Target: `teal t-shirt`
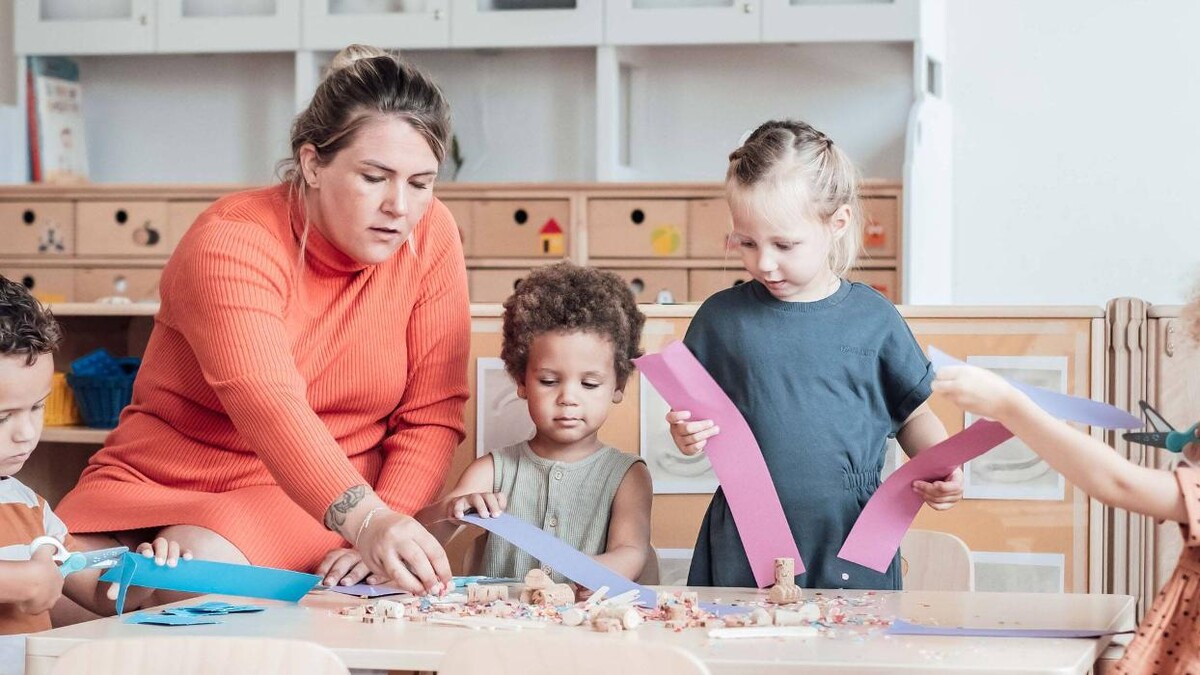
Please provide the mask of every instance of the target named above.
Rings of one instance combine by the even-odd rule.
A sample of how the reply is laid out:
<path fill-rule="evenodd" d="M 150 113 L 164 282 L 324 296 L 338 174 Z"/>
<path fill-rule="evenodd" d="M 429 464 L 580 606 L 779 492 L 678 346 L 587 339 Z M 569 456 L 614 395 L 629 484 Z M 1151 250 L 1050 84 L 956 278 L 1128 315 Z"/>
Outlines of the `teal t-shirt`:
<path fill-rule="evenodd" d="M 788 302 L 775 299 L 759 282 L 749 282 L 712 295 L 698 310 L 683 340 L 744 415 L 763 454 L 806 568 L 795 583 L 808 588 L 899 589 L 900 583 L 898 555 L 883 575 L 835 557 L 854 523 L 880 482 L 887 438 L 897 432 L 907 417 L 929 397 L 933 370 L 897 309 L 885 298 L 867 285 L 843 281 L 835 294 L 816 302 Z M 718 488 L 703 521 L 689 572 L 688 585 L 750 587 L 756 584 L 724 493 Z"/>

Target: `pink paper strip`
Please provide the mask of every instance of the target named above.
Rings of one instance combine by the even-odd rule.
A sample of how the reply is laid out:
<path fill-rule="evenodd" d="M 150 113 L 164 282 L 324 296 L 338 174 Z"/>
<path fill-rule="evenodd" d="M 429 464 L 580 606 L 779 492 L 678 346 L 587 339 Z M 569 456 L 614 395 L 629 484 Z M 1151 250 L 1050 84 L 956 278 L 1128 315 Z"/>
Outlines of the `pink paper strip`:
<path fill-rule="evenodd" d="M 912 483 L 918 480 L 933 481 L 940 480 L 949 475 L 953 469 L 993 448 L 1013 436 L 1001 423 L 988 420 L 979 420 L 966 429 L 919 453 L 887 478 L 868 502 L 838 553 L 838 558 L 862 565 L 881 573 L 888 568 L 903 538 L 924 502 L 923 497 L 912 489 Z"/>
<path fill-rule="evenodd" d="M 774 559 L 783 557 L 795 559 L 797 573 L 803 573 L 805 568 L 761 451 L 750 428 L 734 404 L 684 344 L 677 341 L 667 346 L 660 352 L 635 359 L 636 365 L 673 409 L 690 411 L 694 420 L 712 419 L 721 432 L 707 441 L 705 452 L 723 489 L 758 586 L 765 587 L 774 582 Z"/>

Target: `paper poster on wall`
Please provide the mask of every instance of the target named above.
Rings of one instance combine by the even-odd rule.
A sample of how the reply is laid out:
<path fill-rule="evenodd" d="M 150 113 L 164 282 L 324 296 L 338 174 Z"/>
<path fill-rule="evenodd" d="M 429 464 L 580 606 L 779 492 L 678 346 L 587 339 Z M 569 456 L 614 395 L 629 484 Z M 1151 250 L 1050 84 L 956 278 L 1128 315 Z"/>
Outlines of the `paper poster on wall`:
<path fill-rule="evenodd" d="M 971 556 L 975 572 L 975 590 L 997 592 L 1030 592 L 1063 593 L 1065 577 L 1065 558 L 1064 554 L 1048 553 L 1001 552 L 990 552 L 972 551 Z"/>
<path fill-rule="evenodd" d="M 526 401 L 518 397 L 515 383 L 504 369 L 503 361 L 498 358 L 478 358 L 477 363 L 476 456 L 480 457 L 494 450 L 506 447 L 532 438 L 536 430 L 528 411 Z"/>
<path fill-rule="evenodd" d="M 659 585 L 666 586 L 686 586 L 694 549 L 684 548 L 661 548 L 656 550 L 659 561 Z"/>
<path fill-rule="evenodd" d="M 1014 437 L 1002 443 L 981 456 L 967 463 L 964 469 L 964 498 L 971 499 L 1042 500 L 1060 501 L 1064 498 L 1065 486 L 1063 478 L 1021 440 Z M 1067 393 L 1068 358 L 1064 356 L 970 356 L 966 359 L 969 364 L 988 369 L 1003 377 L 1063 394 Z M 970 425 L 977 417 L 966 412 L 964 425 Z"/>
<path fill-rule="evenodd" d="M 640 453 L 651 472 L 654 494 L 709 494 L 715 491 L 719 483 L 708 459 L 703 453 L 691 456 L 684 455 L 675 445 L 665 418 L 671 408 L 645 377 L 640 374 Z"/>

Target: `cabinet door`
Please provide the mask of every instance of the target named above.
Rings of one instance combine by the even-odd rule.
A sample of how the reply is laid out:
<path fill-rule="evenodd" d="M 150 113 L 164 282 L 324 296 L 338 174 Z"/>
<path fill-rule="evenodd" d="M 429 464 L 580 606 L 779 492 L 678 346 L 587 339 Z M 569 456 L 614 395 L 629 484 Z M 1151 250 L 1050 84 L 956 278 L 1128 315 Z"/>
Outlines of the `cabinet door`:
<path fill-rule="evenodd" d="M 736 263 L 726 269 L 692 269 L 689 273 L 689 291 L 688 298 L 690 302 L 702 302 L 712 295 L 719 291 L 751 281 L 752 276 Z"/>
<path fill-rule="evenodd" d="M 610 270 L 623 278 L 633 293 L 638 303 L 647 304 L 655 303 L 664 304 L 688 302 L 688 271 L 684 269 L 652 268 L 630 269 L 617 268 Z"/>
<path fill-rule="evenodd" d="M 603 38 L 603 17 L 602 0 L 452 0 L 451 47 L 535 47 L 600 45 Z"/>
<path fill-rule="evenodd" d="M 212 205 L 211 201 L 198 201 L 186 201 L 170 202 L 167 207 L 167 225 L 166 238 L 169 251 L 173 251 L 177 246 L 180 240 L 195 221 L 204 211 Z"/>
<path fill-rule="evenodd" d="M 457 226 L 465 257 L 471 257 L 473 253 L 472 220 L 473 203 L 469 200 L 447 199 L 441 201 L 451 213 Z"/>
<path fill-rule="evenodd" d="M 92 255 L 169 256 L 174 239 L 168 231 L 168 211 L 166 202 L 85 202 L 77 204 L 77 253 L 82 256 Z"/>
<path fill-rule="evenodd" d="M 75 271 L 67 267 L 46 267 L 22 266 L 20 267 L 0 267 L 0 274 L 13 281 L 20 283 L 28 289 L 35 298 L 44 303 L 58 303 L 75 301 L 74 290 L 74 279 Z"/>
<path fill-rule="evenodd" d="M 894 258 L 897 254 L 897 238 L 899 230 L 900 208 L 899 200 L 894 197 L 862 197 L 860 201 L 863 208 L 863 251 L 869 258 Z"/>
<path fill-rule="evenodd" d="M 470 302 L 475 303 L 503 303 L 515 290 L 518 283 L 530 273 L 530 269 L 474 269 L 469 271 L 469 284 Z"/>
<path fill-rule="evenodd" d="M 158 52 L 234 52 L 289 51 L 298 49 L 300 44 L 300 0 L 240 0 L 233 2 L 226 0 L 158 0 Z"/>
<path fill-rule="evenodd" d="M 619 257 L 648 258 L 683 258 L 687 250 L 687 230 L 688 204 L 687 200 L 657 199 L 624 200 L 618 199 L 596 199 L 588 201 L 588 237 L 590 258 Z"/>
<path fill-rule="evenodd" d="M 692 258 L 717 258 L 731 261 L 736 268 L 740 263 L 740 255 L 738 250 L 729 246 L 729 236 L 732 229 L 731 214 L 726 200 L 722 198 L 690 200 L 688 204 L 688 256 Z"/>
<path fill-rule="evenodd" d="M 567 257 L 570 216 L 570 202 L 565 199 L 537 200 L 502 199 L 476 201 L 472 210 L 470 224 L 470 245 L 473 258 L 499 257 L 504 258 L 563 258 Z"/>
<path fill-rule="evenodd" d="M 620 45 L 743 43 L 760 41 L 762 14 L 760 7 L 761 0 L 609 0 L 606 6 L 607 31 L 605 37 L 605 43 Z"/>
<path fill-rule="evenodd" d="M 762 36 L 763 42 L 839 42 L 862 41 L 912 41 L 919 37 L 919 0 L 761 0 L 763 24 Z"/>
<path fill-rule="evenodd" d="M 0 240 L 4 244 L 0 256 L 30 257 L 35 256 L 65 256 L 73 253 L 75 246 L 75 207 L 72 201 L 58 202 L 0 202 Z"/>
<path fill-rule="evenodd" d="M 301 47 L 308 50 L 339 50 L 349 44 L 360 43 L 387 48 L 429 48 L 450 46 L 449 0 L 304 0 Z"/>
<path fill-rule="evenodd" d="M 14 17 L 15 37 L 15 52 L 19 54 L 48 54 L 59 55 L 121 53 L 147 53 L 155 50 L 155 11 L 154 0 L 16 0 Z"/>
<path fill-rule="evenodd" d="M 75 271 L 75 302 L 115 301 L 112 299 L 126 299 L 132 302 L 156 302 L 160 300 L 159 292 L 160 268 L 80 268 Z"/>

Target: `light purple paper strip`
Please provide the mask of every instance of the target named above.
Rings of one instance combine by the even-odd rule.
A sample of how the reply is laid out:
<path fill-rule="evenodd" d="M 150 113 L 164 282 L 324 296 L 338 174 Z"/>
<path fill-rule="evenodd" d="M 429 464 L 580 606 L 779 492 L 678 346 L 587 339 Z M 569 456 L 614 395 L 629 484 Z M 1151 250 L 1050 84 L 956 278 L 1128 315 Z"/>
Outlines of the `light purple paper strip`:
<path fill-rule="evenodd" d="M 344 586 L 340 585 L 322 587 L 330 591 L 350 596 L 371 598 L 403 594 L 408 592 L 401 589 L 380 585 L 373 585 L 362 583 Z"/>
<path fill-rule="evenodd" d="M 957 467 L 1012 437 L 1012 433 L 995 421 L 979 420 L 966 429 L 919 453 L 889 476 L 870 499 L 855 523 L 838 554 L 838 558 L 862 565 L 881 573 L 888 568 L 904 536 L 924 502 L 923 497 L 912 490 L 912 482 L 919 480 L 931 481 L 943 479 Z"/>
<path fill-rule="evenodd" d="M 485 519 L 473 513 L 462 516 L 461 520 L 482 528 L 504 539 L 533 557 L 556 572 L 593 591 L 603 586 L 608 586 L 610 596 L 633 590 L 639 591 L 638 603 L 650 607 L 656 607 L 657 593 L 653 590 L 629 580 L 606 567 L 552 535 L 523 520 L 506 513 Z"/>
<path fill-rule="evenodd" d="M 1084 398 L 1059 393 L 1006 378 L 1013 386 L 1024 393 L 1037 405 L 1056 418 L 1108 429 L 1138 429 L 1144 426 L 1143 421 L 1127 412 L 1109 404 Z M 943 352 L 935 347 L 929 346 L 929 356 L 935 370 L 946 366 L 970 365 Z"/>
<path fill-rule="evenodd" d="M 750 428 L 735 405 L 683 343 L 677 341 L 666 346 L 660 353 L 647 355 L 633 361 L 673 410 L 689 410 L 694 420 L 713 420 L 720 429 L 720 433 L 708 439 L 705 452 L 721 485 L 758 586 L 765 587 L 774 583 L 775 558 L 793 558 L 798 575 L 806 570 L 760 448 Z"/>
<path fill-rule="evenodd" d="M 953 636 L 968 637 L 1048 638 L 1096 638 L 1125 633 L 1132 633 L 1132 630 L 1120 631 L 1089 629 L 1030 629 L 1008 628 L 976 628 L 929 626 L 920 625 L 897 619 L 886 632 L 891 635 Z"/>

